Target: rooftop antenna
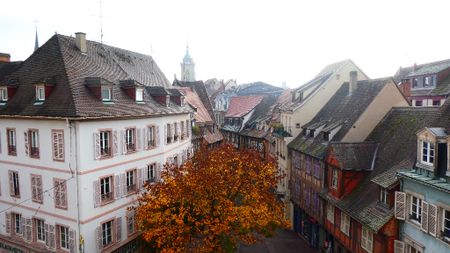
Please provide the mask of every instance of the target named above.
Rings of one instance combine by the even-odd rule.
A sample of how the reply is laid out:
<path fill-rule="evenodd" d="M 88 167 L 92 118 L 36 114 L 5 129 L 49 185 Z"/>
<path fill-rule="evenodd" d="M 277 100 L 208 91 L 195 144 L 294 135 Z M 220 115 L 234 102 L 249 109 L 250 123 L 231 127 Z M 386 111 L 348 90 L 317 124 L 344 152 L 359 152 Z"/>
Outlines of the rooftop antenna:
<path fill-rule="evenodd" d="M 99 0 L 100 12 L 100 28 L 101 44 L 103 44 L 103 32 L 102 17 L 103 17 L 102 14 L 102 2 L 103 1 Z"/>

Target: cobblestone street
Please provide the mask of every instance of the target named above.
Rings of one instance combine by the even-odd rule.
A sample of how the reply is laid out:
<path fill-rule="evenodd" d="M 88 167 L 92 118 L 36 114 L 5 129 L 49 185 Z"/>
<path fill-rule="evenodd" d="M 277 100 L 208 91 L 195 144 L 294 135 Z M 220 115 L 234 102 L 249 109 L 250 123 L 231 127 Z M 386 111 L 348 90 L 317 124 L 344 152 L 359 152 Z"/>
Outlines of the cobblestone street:
<path fill-rule="evenodd" d="M 277 234 L 271 238 L 266 239 L 253 245 L 241 245 L 239 248 L 238 253 L 299 253 L 318 253 L 319 251 L 313 249 L 308 246 L 305 241 L 298 236 L 295 232 L 286 230 L 282 230 L 277 232 Z"/>

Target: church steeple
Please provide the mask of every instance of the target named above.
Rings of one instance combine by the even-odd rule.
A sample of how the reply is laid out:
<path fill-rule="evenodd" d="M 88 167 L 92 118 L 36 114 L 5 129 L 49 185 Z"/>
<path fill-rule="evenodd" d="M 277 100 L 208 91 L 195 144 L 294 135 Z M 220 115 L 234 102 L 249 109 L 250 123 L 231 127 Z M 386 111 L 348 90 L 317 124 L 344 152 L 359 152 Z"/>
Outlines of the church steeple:
<path fill-rule="evenodd" d="M 195 81 L 195 64 L 192 58 L 189 54 L 189 47 L 187 44 L 186 49 L 186 53 L 181 64 L 181 81 Z"/>
<path fill-rule="evenodd" d="M 34 51 L 35 51 L 39 48 L 38 35 L 37 31 L 37 27 L 36 25 L 35 40 L 35 44 Z"/>

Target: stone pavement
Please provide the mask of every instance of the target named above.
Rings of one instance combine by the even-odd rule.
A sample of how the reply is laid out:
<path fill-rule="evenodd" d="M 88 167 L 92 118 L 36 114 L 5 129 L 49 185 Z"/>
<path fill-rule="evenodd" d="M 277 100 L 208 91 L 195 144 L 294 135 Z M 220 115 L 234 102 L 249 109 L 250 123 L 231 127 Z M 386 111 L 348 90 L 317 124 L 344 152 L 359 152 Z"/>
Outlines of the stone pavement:
<path fill-rule="evenodd" d="M 305 241 L 298 236 L 295 232 L 286 230 L 279 230 L 277 234 L 270 238 L 267 238 L 262 241 L 252 245 L 240 245 L 238 253 L 318 253 L 320 252 L 309 247 Z"/>

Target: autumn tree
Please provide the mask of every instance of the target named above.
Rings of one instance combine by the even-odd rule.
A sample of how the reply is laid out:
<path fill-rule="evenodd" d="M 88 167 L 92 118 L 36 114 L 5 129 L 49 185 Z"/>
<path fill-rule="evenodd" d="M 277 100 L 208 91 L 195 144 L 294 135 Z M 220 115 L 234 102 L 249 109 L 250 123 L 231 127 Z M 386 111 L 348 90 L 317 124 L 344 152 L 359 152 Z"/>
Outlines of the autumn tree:
<path fill-rule="evenodd" d="M 253 243 L 257 237 L 270 235 L 273 230 L 279 227 L 285 227 L 287 223 L 284 217 L 283 204 L 277 200 L 274 190 L 278 181 L 275 162 L 262 160 L 258 153 L 247 151 L 239 151 L 229 144 L 225 144 L 218 148 L 210 150 L 204 146 L 189 160 L 181 166 L 171 165 L 166 164 L 161 175 L 161 181 L 147 185 L 145 193 L 140 196 L 138 206 L 136 210 L 136 219 L 142 232 L 142 238 L 158 252 L 234 252 L 238 242 Z"/>

